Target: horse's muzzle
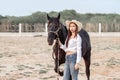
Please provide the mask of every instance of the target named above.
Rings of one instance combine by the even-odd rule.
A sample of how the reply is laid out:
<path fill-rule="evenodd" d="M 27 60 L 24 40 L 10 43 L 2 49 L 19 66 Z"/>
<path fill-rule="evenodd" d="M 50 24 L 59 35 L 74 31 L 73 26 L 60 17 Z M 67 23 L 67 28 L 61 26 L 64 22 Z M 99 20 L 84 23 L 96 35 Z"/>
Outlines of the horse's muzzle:
<path fill-rule="evenodd" d="M 54 40 L 52 39 L 48 39 L 48 44 L 51 45 L 53 44 Z"/>

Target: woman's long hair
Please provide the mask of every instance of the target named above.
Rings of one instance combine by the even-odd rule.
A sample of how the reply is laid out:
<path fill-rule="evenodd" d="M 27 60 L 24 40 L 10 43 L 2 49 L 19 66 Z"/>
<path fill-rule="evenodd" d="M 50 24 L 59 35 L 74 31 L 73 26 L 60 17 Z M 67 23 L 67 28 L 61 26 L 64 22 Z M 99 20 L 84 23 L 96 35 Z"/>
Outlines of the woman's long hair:
<path fill-rule="evenodd" d="M 68 34 L 66 42 L 66 47 L 68 47 L 68 43 L 70 38 L 72 34 L 70 30 L 70 28 L 68 28 Z M 73 37 L 76 37 L 78 32 L 78 28 L 77 24 L 76 24 L 73 22 L 69 23 L 69 26 L 67 27 L 70 27 L 70 24 L 75 24 L 76 25 L 75 36 Z"/>

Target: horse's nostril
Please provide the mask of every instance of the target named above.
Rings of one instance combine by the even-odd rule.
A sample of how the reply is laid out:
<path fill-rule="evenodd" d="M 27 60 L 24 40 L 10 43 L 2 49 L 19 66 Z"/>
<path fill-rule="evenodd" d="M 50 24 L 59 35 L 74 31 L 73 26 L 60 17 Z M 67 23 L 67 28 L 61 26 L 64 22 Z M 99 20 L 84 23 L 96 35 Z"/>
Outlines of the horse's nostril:
<path fill-rule="evenodd" d="M 48 44 L 51 45 L 53 44 L 53 39 L 48 39 Z"/>

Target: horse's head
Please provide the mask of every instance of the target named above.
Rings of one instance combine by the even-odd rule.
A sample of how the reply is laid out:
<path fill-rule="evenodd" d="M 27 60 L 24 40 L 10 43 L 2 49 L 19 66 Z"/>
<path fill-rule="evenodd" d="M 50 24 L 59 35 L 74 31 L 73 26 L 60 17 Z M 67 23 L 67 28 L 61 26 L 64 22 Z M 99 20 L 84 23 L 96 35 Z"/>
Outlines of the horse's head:
<path fill-rule="evenodd" d="M 54 41 L 58 36 L 58 32 L 60 31 L 60 25 L 59 27 L 60 21 L 59 22 L 60 16 L 60 12 L 59 15 L 56 17 L 50 17 L 47 13 L 48 24 L 47 28 L 48 26 L 48 36 L 47 40 L 50 46 L 51 45 L 52 45 Z"/>

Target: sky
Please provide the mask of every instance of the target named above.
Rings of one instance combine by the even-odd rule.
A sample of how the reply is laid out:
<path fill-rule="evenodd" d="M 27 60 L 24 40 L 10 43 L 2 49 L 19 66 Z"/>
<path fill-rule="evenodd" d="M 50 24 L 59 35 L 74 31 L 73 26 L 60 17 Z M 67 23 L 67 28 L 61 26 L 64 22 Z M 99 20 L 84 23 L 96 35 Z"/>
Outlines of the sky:
<path fill-rule="evenodd" d="M 109 13 L 115 13 L 120 14 L 120 0 L 0 0 L 0 15 L 5 16 L 9 15 L 10 16 L 23 16 L 30 15 L 35 12 L 39 11 L 41 12 L 45 12 L 50 13 L 48 12 L 54 11 L 58 12 L 68 9 L 66 10 L 70 10 L 73 9 L 77 11 L 75 12 L 82 13 Z"/>

